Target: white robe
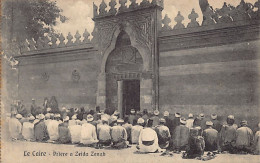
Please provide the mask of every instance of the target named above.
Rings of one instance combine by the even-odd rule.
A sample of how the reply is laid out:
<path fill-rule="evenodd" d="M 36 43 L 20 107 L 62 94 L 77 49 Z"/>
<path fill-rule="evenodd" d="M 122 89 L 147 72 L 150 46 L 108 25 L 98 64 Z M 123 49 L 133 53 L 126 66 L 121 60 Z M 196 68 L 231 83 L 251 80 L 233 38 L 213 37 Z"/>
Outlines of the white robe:
<path fill-rule="evenodd" d="M 158 144 L 158 140 L 157 133 L 151 128 L 145 128 L 141 130 L 139 138 L 139 147 L 140 147 L 139 151 L 141 152 L 150 153 L 155 152 L 160 149 Z M 142 144 L 142 141 L 154 141 L 154 143 L 152 145 L 148 146 Z"/>
<path fill-rule="evenodd" d="M 51 120 L 48 124 L 47 126 L 47 130 L 51 141 L 55 141 L 58 140 L 59 136 L 58 127 L 60 123 L 61 122 L 59 122 L 55 120 Z"/>
<path fill-rule="evenodd" d="M 18 139 L 21 133 L 22 127 L 22 125 L 18 119 L 14 118 L 10 118 L 9 123 L 9 130 L 11 138 Z"/>
<path fill-rule="evenodd" d="M 97 139 L 96 128 L 95 126 L 89 123 L 84 123 L 83 125 L 82 123 L 81 134 L 81 138 L 80 143 L 87 145 L 90 144 L 97 143 L 98 141 Z"/>
<path fill-rule="evenodd" d="M 31 140 L 34 139 L 34 124 L 30 122 L 25 122 L 23 123 L 22 134 L 23 138 L 27 140 Z"/>
<path fill-rule="evenodd" d="M 71 135 L 71 142 L 74 143 L 79 143 L 81 139 L 81 132 L 82 126 L 80 125 L 72 125 L 68 127 Z"/>

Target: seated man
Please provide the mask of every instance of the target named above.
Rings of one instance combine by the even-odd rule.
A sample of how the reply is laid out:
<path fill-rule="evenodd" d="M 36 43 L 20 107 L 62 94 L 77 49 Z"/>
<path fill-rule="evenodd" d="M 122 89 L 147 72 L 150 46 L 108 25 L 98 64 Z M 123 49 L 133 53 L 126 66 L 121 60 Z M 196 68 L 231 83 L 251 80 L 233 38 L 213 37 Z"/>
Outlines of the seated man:
<path fill-rule="evenodd" d="M 35 119 L 35 117 L 34 116 L 30 116 L 29 118 L 29 122 L 24 122 L 23 125 L 22 131 L 22 135 L 25 140 L 30 141 L 34 140 L 34 126 L 33 122 Z"/>
<path fill-rule="evenodd" d="M 227 118 L 227 125 L 223 125 L 220 132 L 220 143 L 221 151 L 227 151 L 231 153 L 235 152 L 234 151 L 236 139 L 236 132 L 237 126 L 238 125 L 234 124 L 235 120 L 233 115 L 229 115 Z"/>
<path fill-rule="evenodd" d="M 197 128 L 192 128 L 190 131 L 190 135 L 187 148 L 186 147 L 186 151 L 183 155 L 183 158 L 193 159 L 194 158 L 203 156 L 204 152 L 205 144 L 204 140 L 202 136 L 199 136 L 199 133 L 200 127 L 195 127 Z"/>
<path fill-rule="evenodd" d="M 21 138 L 21 135 L 22 125 L 20 121 L 22 119 L 22 115 L 21 114 L 17 114 L 13 111 L 11 114 L 11 117 L 9 121 L 9 129 L 10 135 L 12 139 L 12 140 L 16 140 Z"/>
<path fill-rule="evenodd" d="M 131 132 L 132 124 L 129 123 L 128 118 L 129 117 L 125 117 L 124 122 L 124 124 L 122 126 L 126 129 L 127 133 L 127 141 L 132 141 L 130 140 L 131 136 Z M 135 122 L 137 121 L 135 120 L 134 120 Z"/>
<path fill-rule="evenodd" d="M 173 141 L 174 149 L 178 152 L 182 151 L 180 150 L 185 150 L 188 144 L 189 134 L 189 129 L 186 125 L 186 120 L 185 118 L 181 118 L 180 121 L 180 125 L 176 127 L 173 134 L 174 134 L 173 137 Z"/>
<path fill-rule="evenodd" d="M 247 123 L 248 122 L 244 120 L 242 121 L 241 122 L 241 127 L 237 129 L 236 134 L 236 148 L 238 153 L 250 153 L 252 152 L 253 138 L 253 134 L 252 130 L 248 127 Z"/>
<path fill-rule="evenodd" d="M 205 151 L 212 151 L 210 152 L 218 150 L 218 132 L 217 130 L 213 128 L 213 123 L 211 121 L 207 121 L 206 123 L 207 129 L 206 128 L 203 132 L 203 136 L 205 141 Z"/>
<path fill-rule="evenodd" d="M 138 152 L 147 153 L 154 153 L 159 151 L 160 149 L 159 145 L 158 144 L 158 138 L 156 132 L 152 129 L 153 121 L 150 119 L 149 118 L 146 128 L 142 129 L 141 133 L 140 131 L 139 142 L 137 148 L 140 151 Z"/>
<path fill-rule="evenodd" d="M 127 142 L 127 134 L 126 129 L 121 125 L 125 122 L 121 119 L 117 119 L 117 121 L 111 129 L 111 133 L 112 143 L 113 143 L 112 147 L 117 148 L 117 149 L 124 148 L 128 147 Z"/>
<path fill-rule="evenodd" d="M 74 125 L 69 125 L 69 127 L 68 127 L 70 131 L 71 137 L 71 141 L 73 144 L 77 144 L 80 143 L 81 135 L 81 122 L 80 120 L 76 120 L 76 124 Z"/>
<path fill-rule="evenodd" d="M 96 128 L 93 124 L 90 123 L 94 120 L 94 117 L 92 115 L 88 114 L 86 118 L 87 122 L 83 124 L 82 125 L 81 134 L 81 138 L 80 143 L 84 145 L 91 146 L 95 146 L 98 141 L 97 139 Z"/>
<path fill-rule="evenodd" d="M 105 116 L 102 120 L 102 124 L 98 125 L 97 129 L 97 133 L 99 141 L 99 147 L 108 146 L 111 144 L 111 137 L 110 133 L 111 131 L 111 127 L 107 124 L 109 123 L 107 118 Z"/>
<path fill-rule="evenodd" d="M 153 126 L 151 127 L 154 127 L 158 125 L 159 125 L 159 118 L 160 120 L 159 116 L 160 112 L 157 110 L 154 111 L 154 116 L 150 118 L 152 119 L 150 120 L 153 120 Z"/>
<path fill-rule="evenodd" d="M 258 130 L 255 135 L 254 143 L 255 145 L 254 150 L 254 154 L 259 155 L 260 155 L 260 122 L 258 125 Z"/>
<path fill-rule="evenodd" d="M 39 142 L 47 141 L 49 139 L 48 130 L 47 132 L 47 127 L 44 121 L 45 116 L 42 114 L 40 114 L 39 117 L 39 122 L 36 123 L 34 128 L 35 138 L 36 141 L 41 141 Z"/>
<path fill-rule="evenodd" d="M 166 120 L 163 118 L 162 117 L 159 121 L 160 124 L 157 126 L 155 128 L 156 133 L 157 133 L 159 145 L 161 149 L 165 149 L 169 146 L 169 142 L 171 137 L 169 130 L 169 129 L 166 125 L 165 127 Z"/>
<path fill-rule="evenodd" d="M 68 126 L 69 117 L 67 115 L 63 121 L 63 123 L 59 124 L 58 129 L 59 137 L 58 142 L 64 144 L 70 143 L 71 141 L 71 136 Z"/>
<path fill-rule="evenodd" d="M 131 143 L 133 144 L 137 144 L 139 140 L 139 136 L 142 129 L 143 129 L 144 123 L 145 122 L 143 118 L 139 118 L 137 121 L 137 124 L 132 127 L 131 132 Z"/>
<path fill-rule="evenodd" d="M 59 115 L 57 114 L 54 115 L 54 120 L 52 120 L 48 123 L 47 128 L 47 129 L 49 136 L 50 140 L 49 138 L 48 142 L 53 142 L 57 140 L 58 140 L 59 136 L 58 129 L 59 123 L 60 125 L 59 119 Z"/>

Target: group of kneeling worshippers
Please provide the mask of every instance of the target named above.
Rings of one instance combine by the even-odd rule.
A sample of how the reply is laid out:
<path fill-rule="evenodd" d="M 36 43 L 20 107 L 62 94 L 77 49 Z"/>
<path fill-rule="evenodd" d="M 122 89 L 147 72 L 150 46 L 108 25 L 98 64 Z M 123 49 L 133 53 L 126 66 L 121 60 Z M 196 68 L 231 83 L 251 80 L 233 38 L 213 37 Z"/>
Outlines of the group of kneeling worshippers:
<path fill-rule="evenodd" d="M 59 113 L 52 113 L 49 107 L 46 114 L 39 114 L 35 116 L 29 114 L 25 117 L 12 110 L 9 121 L 9 129 L 12 140 L 19 140 L 68 144 L 69 143 L 98 148 L 115 148 L 120 149 L 130 147 L 135 144 L 137 149 L 140 153 L 147 153 L 162 152 L 162 155 L 168 155 L 173 156 L 173 153 L 182 153 L 182 158 L 196 158 L 203 157 L 204 151 L 208 151 L 207 156 L 214 157 L 216 154 L 224 152 L 244 154 L 260 154 L 260 122 L 258 125 L 259 130 L 254 135 L 253 131 L 249 128 L 246 120 L 241 121 L 239 125 L 235 125 L 235 119 L 233 115 L 229 115 L 223 125 L 219 120 L 217 115 L 213 114 L 206 120 L 205 115 L 201 114 L 195 118 L 190 113 L 187 120 L 179 113 L 175 113 L 174 118 L 170 118 L 168 111 L 163 112 L 161 117 L 158 110 L 150 112 L 144 109 L 142 113 L 131 108 L 131 114 L 121 120 L 118 110 L 111 114 L 106 110 L 101 112 L 99 108 L 87 112 L 83 115 L 75 113 L 74 115 L 70 114 L 68 109 L 64 108 L 65 112 Z"/>

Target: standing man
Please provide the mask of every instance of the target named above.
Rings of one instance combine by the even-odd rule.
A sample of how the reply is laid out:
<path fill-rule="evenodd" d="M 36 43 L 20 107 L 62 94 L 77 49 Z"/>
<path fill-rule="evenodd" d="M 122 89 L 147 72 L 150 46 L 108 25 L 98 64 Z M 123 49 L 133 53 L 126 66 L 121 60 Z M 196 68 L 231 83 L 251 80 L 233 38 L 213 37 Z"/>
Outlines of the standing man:
<path fill-rule="evenodd" d="M 136 115 L 135 114 L 135 109 L 131 109 L 130 112 L 129 119 L 128 117 L 129 123 L 133 125 L 133 121 L 134 121 Z"/>
<path fill-rule="evenodd" d="M 155 128 L 156 134 L 157 132 L 159 146 L 161 149 L 165 149 L 168 148 L 170 139 L 171 137 L 169 130 L 169 129 L 166 125 L 165 127 L 166 120 L 163 118 L 160 119 L 160 124 L 157 126 Z"/>
<path fill-rule="evenodd" d="M 86 118 L 87 122 L 87 123 L 82 124 L 81 135 L 81 139 L 80 143 L 84 145 L 91 146 L 95 146 L 98 141 L 96 131 L 96 127 L 92 124 L 91 123 L 94 119 L 94 117 L 92 115 L 88 114 Z"/>
<path fill-rule="evenodd" d="M 34 130 L 35 136 L 35 140 L 37 141 L 44 142 L 42 141 L 47 141 L 49 139 L 48 130 L 47 132 L 47 127 L 44 121 L 45 116 L 42 114 L 40 114 L 39 117 L 39 122 L 35 124 Z"/>
<path fill-rule="evenodd" d="M 184 117 L 180 119 L 180 125 L 175 128 L 173 138 L 173 142 L 174 148 L 177 152 L 178 153 L 182 151 L 180 150 L 185 150 L 188 145 L 189 135 L 189 129 L 190 128 L 186 127 L 186 120 Z"/>
<path fill-rule="evenodd" d="M 37 107 L 35 101 L 35 99 L 32 99 L 31 112 L 31 114 L 35 117 L 37 114 Z"/>
<path fill-rule="evenodd" d="M 174 132 L 174 131 L 176 127 L 180 125 L 180 120 L 181 114 L 179 113 L 175 113 L 175 116 L 173 120 L 172 121 L 172 128 L 170 128 L 170 133 L 171 131 L 173 136 Z"/>
<path fill-rule="evenodd" d="M 27 111 L 25 107 L 22 103 L 21 100 L 18 100 L 17 105 L 17 113 L 23 115 L 21 116 L 26 117 L 27 113 Z"/>
<path fill-rule="evenodd" d="M 206 123 L 207 129 L 206 128 L 203 132 L 203 136 L 205 141 L 205 151 L 209 151 L 212 152 L 218 150 L 219 145 L 218 142 L 218 132 L 217 130 L 213 128 L 213 123 L 211 121 L 207 121 Z"/>
<path fill-rule="evenodd" d="M 33 121 L 34 123 L 35 118 L 34 116 L 30 116 L 29 118 L 29 122 L 25 122 L 23 123 L 22 134 L 23 138 L 27 141 L 33 141 L 34 139 L 34 126 Z"/>
<path fill-rule="evenodd" d="M 249 128 L 246 120 L 242 120 L 244 121 L 241 121 L 241 127 L 237 129 L 236 134 L 236 144 L 237 152 L 240 153 L 250 153 L 252 152 L 253 140 L 253 133 L 251 129 Z"/>

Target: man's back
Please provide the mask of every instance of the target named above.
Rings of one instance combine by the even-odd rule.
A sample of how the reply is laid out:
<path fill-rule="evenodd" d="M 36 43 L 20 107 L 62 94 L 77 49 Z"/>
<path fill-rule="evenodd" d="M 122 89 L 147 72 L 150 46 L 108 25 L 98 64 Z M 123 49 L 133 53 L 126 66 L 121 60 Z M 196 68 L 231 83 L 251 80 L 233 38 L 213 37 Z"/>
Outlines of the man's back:
<path fill-rule="evenodd" d="M 83 125 L 82 123 L 81 135 L 81 139 L 96 139 L 95 137 L 95 133 L 93 133 L 97 131 L 96 130 L 95 126 L 89 123 L 84 123 Z"/>
<path fill-rule="evenodd" d="M 55 120 L 52 120 L 48 123 L 47 130 L 49 134 L 50 140 L 55 141 L 53 140 L 57 140 L 59 136 L 58 131 L 59 122 Z"/>
<path fill-rule="evenodd" d="M 111 139 L 110 130 L 111 132 L 111 127 L 108 125 L 99 125 L 98 130 L 98 136 L 99 140 L 106 141 L 106 140 L 110 140 Z"/>
<path fill-rule="evenodd" d="M 111 134 L 112 140 L 116 142 L 122 140 L 122 139 L 126 140 L 127 138 L 127 134 L 125 128 L 121 126 L 113 126 L 111 129 Z"/>
<path fill-rule="evenodd" d="M 251 129 L 247 127 L 241 127 L 237 129 L 236 134 L 237 138 L 236 136 L 236 145 L 239 146 L 247 146 L 251 145 L 253 138 L 253 133 Z"/>
<path fill-rule="evenodd" d="M 81 125 L 71 125 L 73 126 L 69 126 L 70 133 L 71 135 L 71 139 L 72 143 L 76 143 L 80 142 L 81 134 Z"/>
<path fill-rule="evenodd" d="M 131 139 L 132 143 L 136 144 L 137 143 L 138 143 L 140 133 L 143 128 L 143 127 L 139 125 L 136 125 L 132 127 L 131 134 Z"/>
<path fill-rule="evenodd" d="M 24 139 L 29 140 L 30 139 L 34 139 L 34 124 L 30 122 L 25 122 L 24 121 L 22 130 L 22 134 L 24 138 Z"/>
<path fill-rule="evenodd" d="M 18 119 L 14 118 L 10 118 L 9 123 L 9 131 L 12 138 L 17 138 L 15 139 L 19 138 L 19 136 L 21 132 L 22 126 Z"/>

